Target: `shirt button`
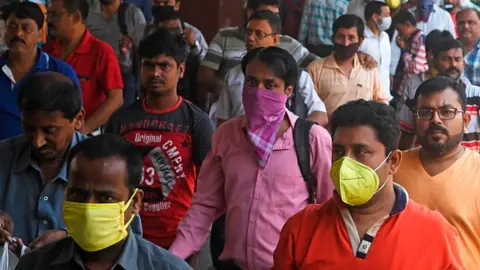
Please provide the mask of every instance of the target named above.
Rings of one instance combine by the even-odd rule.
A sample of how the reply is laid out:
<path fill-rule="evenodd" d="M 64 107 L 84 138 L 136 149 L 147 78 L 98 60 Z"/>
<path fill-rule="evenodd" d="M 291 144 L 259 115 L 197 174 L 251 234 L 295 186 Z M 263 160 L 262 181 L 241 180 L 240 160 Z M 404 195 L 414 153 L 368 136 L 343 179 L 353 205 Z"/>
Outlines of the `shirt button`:
<path fill-rule="evenodd" d="M 46 221 L 45 219 L 43 222 L 44 225 L 47 225 L 48 223 L 47 219 Z"/>
<path fill-rule="evenodd" d="M 44 201 L 48 201 L 48 196 L 44 196 L 43 200 L 44 198 Z"/>

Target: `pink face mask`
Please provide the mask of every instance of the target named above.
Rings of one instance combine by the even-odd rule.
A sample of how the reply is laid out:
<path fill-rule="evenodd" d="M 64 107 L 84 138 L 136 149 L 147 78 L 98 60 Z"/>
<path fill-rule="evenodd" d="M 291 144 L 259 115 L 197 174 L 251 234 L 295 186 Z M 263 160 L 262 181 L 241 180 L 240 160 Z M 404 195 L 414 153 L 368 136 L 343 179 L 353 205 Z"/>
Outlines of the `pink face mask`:
<path fill-rule="evenodd" d="M 272 152 L 277 132 L 284 117 L 286 109 L 287 95 L 274 92 L 274 91 L 256 87 L 244 87 L 242 97 L 248 124 L 247 135 L 249 139 L 255 147 L 255 151 L 260 167 L 265 168 Z"/>

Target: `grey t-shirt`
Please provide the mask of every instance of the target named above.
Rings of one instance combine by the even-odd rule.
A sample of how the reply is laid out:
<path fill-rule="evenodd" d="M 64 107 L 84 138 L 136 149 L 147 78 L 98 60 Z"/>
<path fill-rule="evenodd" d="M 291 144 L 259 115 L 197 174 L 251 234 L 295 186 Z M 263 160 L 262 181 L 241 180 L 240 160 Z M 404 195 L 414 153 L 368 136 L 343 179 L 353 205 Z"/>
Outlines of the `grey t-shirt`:
<path fill-rule="evenodd" d="M 123 63 L 129 59 L 125 59 L 125 55 L 121 54 L 119 47 L 119 42 L 122 35 L 118 20 L 118 13 L 113 15 L 113 16 L 107 20 L 102 12 L 96 12 L 89 15 L 86 21 L 87 26 L 92 35 L 110 44 L 116 53 L 120 61 L 120 67 L 123 74 L 132 74 L 132 70 L 131 66 Z M 139 25 L 146 23 L 143 13 L 139 8 L 133 5 L 130 5 L 126 10 L 125 17 L 125 21 L 128 34 L 132 36 Z M 131 52 L 133 53 L 136 49 L 132 48 Z M 131 59 L 131 55 L 127 58 Z"/>

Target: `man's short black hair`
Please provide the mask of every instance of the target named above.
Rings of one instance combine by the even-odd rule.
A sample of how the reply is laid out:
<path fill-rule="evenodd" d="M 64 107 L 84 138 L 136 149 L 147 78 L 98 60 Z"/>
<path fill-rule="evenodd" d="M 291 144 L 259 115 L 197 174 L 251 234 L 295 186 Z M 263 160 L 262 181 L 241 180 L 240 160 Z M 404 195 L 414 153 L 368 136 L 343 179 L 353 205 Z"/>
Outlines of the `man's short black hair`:
<path fill-rule="evenodd" d="M 374 14 L 381 15 L 383 6 L 384 7 L 388 7 L 389 6 L 385 3 L 380 1 L 374 1 L 370 2 L 366 5 L 364 14 L 366 22 L 373 18 L 372 17 Z"/>
<path fill-rule="evenodd" d="M 364 30 L 365 26 L 363 20 L 359 17 L 355 15 L 349 14 L 345 14 L 347 15 L 342 15 L 335 20 L 333 24 L 333 37 L 337 33 L 338 29 L 343 28 L 351 28 L 356 27 L 357 29 L 357 33 L 359 38 L 364 37 Z"/>
<path fill-rule="evenodd" d="M 421 84 L 417 89 L 414 99 L 415 108 L 418 108 L 418 100 L 420 96 L 427 96 L 436 93 L 442 92 L 447 89 L 451 89 L 457 93 L 461 106 L 464 111 L 466 110 L 466 101 L 467 99 L 465 89 L 465 84 L 458 82 L 452 78 L 443 76 L 439 76 L 432 79 L 426 81 Z"/>
<path fill-rule="evenodd" d="M 42 28 L 45 20 L 45 16 L 38 4 L 31 2 L 16 2 L 2 7 L 2 20 L 6 21 L 13 15 L 20 19 L 30 19 L 34 20 L 39 30 Z"/>
<path fill-rule="evenodd" d="M 395 16 L 393 19 L 393 24 L 395 28 L 397 24 L 401 24 L 404 25 L 408 23 L 413 26 L 416 27 L 417 22 L 414 15 L 409 11 L 407 10 L 400 10 Z"/>
<path fill-rule="evenodd" d="M 186 41 L 183 37 L 174 35 L 167 30 L 168 29 L 159 28 L 142 40 L 138 48 L 138 53 L 141 58 L 153 58 L 157 56 L 164 55 L 168 57 L 172 57 L 178 65 L 185 62 L 187 58 L 189 50 L 188 49 L 188 45 Z"/>
<path fill-rule="evenodd" d="M 436 58 L 440 53 L 453 49 L 461 49 L 463 55 L 463 46 L 461 42 L 455 39 L 446 39 L 441 42 L 436 44 L 436 46 L 433 46 L 432 51 L 433 57 Z"/>
<path fill-rule="evenodd" d="M 273 33 L 278 34 L 280 34 L 282 30 L 282 25 L 280 17 L 276 14 L 268 10 L 263 10 L 265 11 L 260 11 L 256 12 L 248 19 L 247 23 L 253 20 L 267 20 L 272 29 Z"/>
<path fill-rule="evenodd" d="M 89 5 L 87 1 L 88 0 L 62 0 L 64 9 L 69 13 L 81 12 L 80 13 L 83 21 L 85 21 L 86 20 L 89 14 Z"/>
<path fill-rule="evenodd" d="M 367 101 L 360 99 L 361 100 L 351 101 L 344 105 L 340 106 L 337 110 L 333 112 L 331 121 L 332 129 L 332 137 L 340 126 L 341 127 L 368 126 L 375 130 L 377 138 L 385 147 L 385 155 L 388 155 L 392 151 L 397 150 L 399 142 L 400 136 L 399 122 L 397 119 L 395 111 L 391 106 L 374 101 Z"/>
<path fill-rule="evenodd" d="M 249 63 L 255 60 L 258 60 L 265 64 L 274 74 L 275 76 L 281 78 L 284 82 L 286 88 L 290 85 L 294 87 L 296 86 L 299 69 L 298 68 L 297 63 L 291 54 L 284 50 L 280 48 L 276 47 L 270 47 L 266 48 L 258 48 L 251 51 L 246 54 L 243 58 L 241 63 L 242 71 L 246 75 L 246 70 Z"/>
<path fill-rule="evenodd" d="M 182 29 L 185 29 L 185 23 L 183 17 L 180 13 L 181 12 L 176 11 L 172 8 L 169 6 L 162 6 L 161 8 L 161 12 L 159 12 L 158 16 L 155 18 L 156 22 L 163 22 L 171 20 L 179 20 L 181 24 Z"/>
<path fill-rule="evenodd" d="M 80 87 L 75 84 L 71 79 L 62 74 L 54 72 L 39 72 L 28 76 L 18 89 L 18 106 L 21 111 L 31 111 L 36 110 L 49 113 L 57 111 L 62 112 L 65 118 L 71 121 L 78 115 L 82 108 L 82 93 Z"/>
<path fill-rule="evenodd" d="M 279 0 L 248 0 L 247 3 L 246 7 L 248 10 L 252 10 L 255 11 L 262 5 L 275 6 L 279 6 Z"/>
<path fill-rule="evenodd" d="M 437 29 L 436 29 L 432 31 L 426 36 L 425 42 L 425 46 L 427 53 L 431 53 L 434 48 L 438 46 L 438 44 L 444 43 L 445 41 L 450 40 L 454 40 L 454 38 L 452 34 L 448 31 L 447 30 L 441 31 Z"/>
<path fill-rule="evenodd" d="M 119 136 L 110 134 L 101 134 L 103 135 L 94 136 L 82 141 L 75 145 L 68 155 L 67 168 L 69 172 L 72 160 L 79 155 L 91 160 L 115 157 L 119 158 L 125 161 L 127 169 L 127 179 L 128 183 L 125 183 L 131 192 L 140 185 L 142 174 L 143 160 L 141 154 L 136 150 L 134 145 Z"/>

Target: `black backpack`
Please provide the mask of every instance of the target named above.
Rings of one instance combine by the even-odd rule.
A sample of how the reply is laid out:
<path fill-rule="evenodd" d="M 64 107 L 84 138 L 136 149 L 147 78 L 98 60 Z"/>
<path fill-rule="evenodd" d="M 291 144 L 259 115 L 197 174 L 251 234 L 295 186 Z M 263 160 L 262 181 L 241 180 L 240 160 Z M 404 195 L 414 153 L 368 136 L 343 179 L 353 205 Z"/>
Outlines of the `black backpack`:
<path fill-rule="evenodd" d="M 292 93 L 287 101 L 287 108 L 296 115 L 300 118 L 305 119 L 308 115 L 308 109 L 302 97 L 299 92 L 299 84 L 301 76 L 303 72 L 303 69 L 299 69 L 299 71 L 297 77 L 297 82 L 294 89 L 293 89 Z"/>
<path fill-rule="evenodd" d="M 298 118 L 294 126 L 293 137 L 294 135 L 294 145 L 297 156 L 298 165 L 305 182 L 306 182 L 309 195 L 308 202 L 310 204 L 316 204 L 316 191 L 311 171 L 310 162 L 310 146 L 309 139 L 310 131 L 315 122 L 306 119 Z"/>

